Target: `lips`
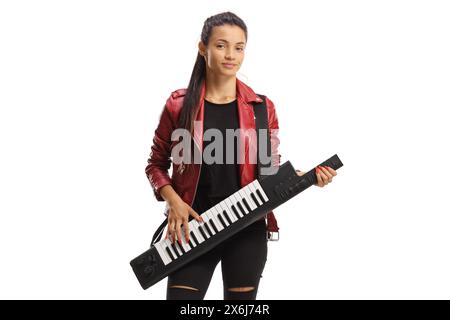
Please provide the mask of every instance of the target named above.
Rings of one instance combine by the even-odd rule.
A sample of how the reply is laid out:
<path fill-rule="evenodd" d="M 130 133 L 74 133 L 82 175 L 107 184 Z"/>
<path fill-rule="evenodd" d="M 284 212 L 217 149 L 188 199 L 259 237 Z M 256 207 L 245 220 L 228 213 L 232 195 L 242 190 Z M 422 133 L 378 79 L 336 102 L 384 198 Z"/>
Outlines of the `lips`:
<path fill-rule="evenodd" d="M 222 65 L 224 65 L 226 67 L 231 68 L 229 67 L 233 67 L 237 64 L 222 63 Z"/>

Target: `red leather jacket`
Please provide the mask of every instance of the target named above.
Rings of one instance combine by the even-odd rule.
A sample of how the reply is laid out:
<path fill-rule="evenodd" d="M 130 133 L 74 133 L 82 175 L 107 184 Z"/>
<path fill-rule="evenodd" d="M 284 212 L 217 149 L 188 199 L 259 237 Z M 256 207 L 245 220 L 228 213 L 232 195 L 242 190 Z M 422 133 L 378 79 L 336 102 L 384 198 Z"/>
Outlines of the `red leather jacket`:
<path fill-rule="evenodd" d="M 164 201 L 159 192 L 162 186 L 170 184 L 181 198 L 192 207 L 200 174 L 200 164 L 193 164 L 193 170 L 184 170 L 185 164 L 173 164 L 173 176 L 169 177 L 168 171 L 171 165 L 171 151 L 176 142 L 171 140 L 171 134 L 177 127 L 178 120 L 186 89 L 179 89 L 171 93 L 160 116 L 160 120 L 154 135 L 150 156 L 145 171 L 158 201 Z M 257 94 L 248 86 L 236 78 L 236 86 L 238 107 L 239 125 L 241 129 L 255 129 L 255 120 L 252 102 L 262 102 Z M 278 120 L 273 102 L 266 96 L 266 103 L 268 114 L 268 120 L 273 161 L 277 167 L 280 163 L 280 156 L 278 152 L 279 139 L 273 130 L 278 128 Z M 257 165 L 247 161 L 239 165 L 241 188 L 256 179 Z M 199 102 L 200 108 L 195 120 L 200 122 L 203 129 L 204 107 L 204 99 L 206 88 L 205 80 L 203 83 Z M 273 212 L 269 212 L 266 216 L 267 220 L 267 230 L 271 232 L 278 232 L 279 228 Z M 194 142 L 199 150 L 203 150 L 203 130 L 194 131 Z M 249 159 L 249 144 L 254 143 L 248 136 L 245 140 L 241 134 L 240 138 L 245 147 L 245 159 Z M 169 214 L 166 207 L 165 215 Z"/>

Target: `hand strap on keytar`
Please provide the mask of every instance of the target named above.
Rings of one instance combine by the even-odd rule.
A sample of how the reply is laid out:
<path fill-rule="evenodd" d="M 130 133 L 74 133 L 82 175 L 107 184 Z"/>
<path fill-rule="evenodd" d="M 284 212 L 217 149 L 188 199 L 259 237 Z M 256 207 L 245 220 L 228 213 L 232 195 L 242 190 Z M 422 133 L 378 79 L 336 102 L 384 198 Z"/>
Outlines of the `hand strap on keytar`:
<path fill-rule="evenodd" d="M 152 239 L 151 243 L 150 248 L 157 242 L 161 239 L 163 231 L 168 222 L 168 221 L 167 217 L 161 224 L 155 232 Z"/>

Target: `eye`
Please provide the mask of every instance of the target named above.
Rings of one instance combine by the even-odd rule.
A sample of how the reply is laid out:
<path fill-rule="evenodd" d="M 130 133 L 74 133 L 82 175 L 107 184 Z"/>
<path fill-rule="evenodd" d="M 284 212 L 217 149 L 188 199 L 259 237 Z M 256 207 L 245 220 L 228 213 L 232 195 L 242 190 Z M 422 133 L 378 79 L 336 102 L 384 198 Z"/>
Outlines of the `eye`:
<path fill-rule="evenodd" d="M 220 44 L 216 45 L 217 48 L 221 48 L 225 46 L 224 44 Z M 244 48 L 243 47 L 242 47 L 235 48 L 239 51 L 244 51 Z"/>

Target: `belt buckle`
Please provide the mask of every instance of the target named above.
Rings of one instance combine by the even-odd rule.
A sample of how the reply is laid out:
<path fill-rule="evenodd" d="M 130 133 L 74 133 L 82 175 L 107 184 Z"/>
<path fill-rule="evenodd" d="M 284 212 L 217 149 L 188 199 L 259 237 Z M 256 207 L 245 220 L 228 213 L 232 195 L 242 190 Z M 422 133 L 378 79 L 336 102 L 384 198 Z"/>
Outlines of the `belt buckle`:
<path fill-rule="evenodd" d="M 279 241 L 279 231 L 271 232 L 273 231 L 268 231 L 267 234 L 267 239 L 270 241 Z M 273 236 L 276 232 L 277 236 L 275 239 Z"/>

